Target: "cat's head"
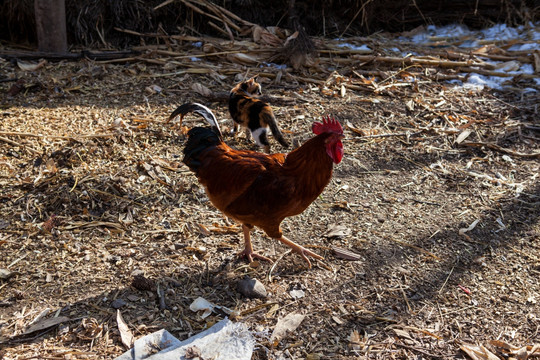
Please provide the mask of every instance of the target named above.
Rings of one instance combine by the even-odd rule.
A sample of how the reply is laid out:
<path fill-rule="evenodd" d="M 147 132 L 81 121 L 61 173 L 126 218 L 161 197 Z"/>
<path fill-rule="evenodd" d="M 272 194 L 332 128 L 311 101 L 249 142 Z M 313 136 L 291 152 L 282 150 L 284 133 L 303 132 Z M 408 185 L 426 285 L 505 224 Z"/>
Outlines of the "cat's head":
<path fill-rule="evenodd" d="M 262 95 L 262 91 L 261 86 L 257 81 L 258 76 L 255 76 L 251 78 L 242 82 L 241 85 L 241 89 L 247 93 L 251 95 Z"/>

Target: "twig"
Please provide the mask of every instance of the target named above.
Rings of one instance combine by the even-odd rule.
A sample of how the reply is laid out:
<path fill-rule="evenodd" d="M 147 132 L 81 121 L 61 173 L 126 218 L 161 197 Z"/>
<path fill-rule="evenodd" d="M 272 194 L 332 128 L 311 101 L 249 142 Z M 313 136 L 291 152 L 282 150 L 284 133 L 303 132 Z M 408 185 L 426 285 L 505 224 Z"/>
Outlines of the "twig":
<path fill-rule="evenodd" d="M 147 234 L 153 234 L 166 233 L 181 232 L 185 230 L 182 228 L 178 228 L 180 229 L 170 229 L 152 230 L 142 231 L 142 233 Z"/>
<path fill-rule="evenodd" d="M 14 82 L 19 80 L 19 78 L 3 78 L 5 79 L 0 79 L 0 83 L 9 82 Z"/>
<path fill-rule="evenodd" d="M 418 246 L 411 244 L 389 237 L 389 239 L 399 244 L 415 249 L 428 255 L 432 257 L 437 260 L 441 260 L 439 257 L 432 253 Z"/>
<path fill-rule="evenodd" d="M 158 283 L 157 289 L 157 293 L 159 300 L 159 308 L 160 310 L 164 310 L 168 308 L 165 301 L 165 293 L 163 289 L 161 288 L 159 284 Z"/>
<path fill-rule="evenodd" d="M 450 277 L 454 270 L 455 266 L 456 265 L 454 265 L 449 273 L 441 287 L 438 292 L 440 294 L 447 283 Z"/>
<path fill-rule="evenodd" d="M 27 145 L 19 143 L 1 136 L 0 137 L 0 141 L 16 146 L 18 146 L 24 148 L 28 150 L 34 154 L 41 154 L 41 152 Z"/>
<path fill-rule="evenodd" d="M 403 137 L 419 135 L 425 131 L 417 131 L 419 132 L 410 133 L 406 132 L 406 133 L 383 134 L 373 135 L 361 136 L 361 139 L 377 138 L 392 137 Z"/>
<path fill-rule="evenodd" d="M 276 266 L 279 261 L 285 256 L 290 253 L 291 253 L 292 250 L 289 249 L 278 258 L 274 263 L 270 269 L 268 273 L 268 279 L 271 284 L 272 281 L 272 273 Z"/>
<path fill-rule="evenodd" d="M 425 201 L 419 200 L 412 198 L 411 200 L 414 202 L 424 204 L 436 206 L 440 206 L 442 205 L 438 203 Z"/>
<path fill-rule="evenodd" d="M 438 355 L 430 353 L 416 347 L 411 346 L 396 342 L 393 343 L 393 344 L 422 354 L 426 356 L 428 356 L 432 358 L 438 358 L 442 359 L 447 357 L 447 355 Z"/>
<path fill-rule="evenodd" d="M 99 138 L 115 136 L 115 133 L 93 134 L 78 134 L 69 136 L 51 135 L 34 134 L 32 133 L 16 132 L 0 131 L 0 135 L 10 136 L 27 137 L 41 138 L 62 139 L 88 138 Z M 5 138 L 1 137 L 0 136 L 0 140 L 4 141 L 9 142 L 14 145 L 26 146 L 27 145 L 22 145 Z M 33 150 L 36 151 L 38 150 Z"/>
<path fill-rule="evenodd" d="M 505 148 L 502 147 L 494 143 L 480 142 L 465 142 L 460 144 L 460 146 L 479 147 L 484 146 L 493 150 L 508 154 L 519 157 L 534 158 L 540 158 L 540 152 L 524 153 Z"/>

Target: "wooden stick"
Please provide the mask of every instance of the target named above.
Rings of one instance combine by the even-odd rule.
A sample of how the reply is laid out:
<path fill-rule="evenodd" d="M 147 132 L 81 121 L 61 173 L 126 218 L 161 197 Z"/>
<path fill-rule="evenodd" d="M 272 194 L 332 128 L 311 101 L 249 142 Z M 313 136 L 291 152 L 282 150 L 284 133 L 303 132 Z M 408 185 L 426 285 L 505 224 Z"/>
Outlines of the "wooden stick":
<path fill-rule="evenodd" d="M 343 59 L 347 61 L 358 61 L 369 62 L 384 63 L 410 65 L 424 65 L 443 68 L 470 68 L 471 66 L 475 66 L 488 69 L 495 69 L 495 65 L 483 62 L 465 61 L 453 61 L 438 59 L 427 59 L 415 57 L 391 57 L 371 55 L 353 55 L 351 59 Z M 323 61 L 334 62 L 339 59 L 323 58 L 319 59 Z"/>

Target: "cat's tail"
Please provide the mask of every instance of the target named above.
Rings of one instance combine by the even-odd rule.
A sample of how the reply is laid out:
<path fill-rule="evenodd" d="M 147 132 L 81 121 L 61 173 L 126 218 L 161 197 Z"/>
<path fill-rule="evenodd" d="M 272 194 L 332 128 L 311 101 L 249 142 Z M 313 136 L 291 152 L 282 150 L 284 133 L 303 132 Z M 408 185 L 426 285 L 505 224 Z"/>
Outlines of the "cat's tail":
<path fill-rule="evenodd" d="M 262 115 L 264 119 L 264 121 L 269 127 L 275 139 L 285 148 L 289 148 L 290 144 L 286 141 L 278 126 L 275 118 L 273 114 L 264 112 Z"/>

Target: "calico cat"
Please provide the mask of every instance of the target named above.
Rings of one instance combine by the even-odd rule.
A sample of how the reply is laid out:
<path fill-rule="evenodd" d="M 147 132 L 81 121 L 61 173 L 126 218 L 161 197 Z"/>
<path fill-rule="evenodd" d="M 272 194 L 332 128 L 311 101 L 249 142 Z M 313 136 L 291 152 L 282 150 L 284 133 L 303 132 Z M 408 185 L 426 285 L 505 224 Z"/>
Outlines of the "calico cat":
<path fill-rule="evenodd" d="M 277 124 L 275 117 L 271 108 L 268 104 L 256 97 L 262 94 L 261 90 L 261 86 L 256 80 L 256 76 L 237 84 L 230 92 L 229 103 L 229 110 L 234 124 L 233 133 L 238 131 L 239 125 L 246 129 L 246 137 L 249 139 L 252 135 L 256 144 L 264 149 L 266 153 L 270 153 L 270 145 L 268 141 L 267 134 L 269 128 L 276 139 L 283 147 L 288 148 L 289 144 L 284 138 Z"/>

